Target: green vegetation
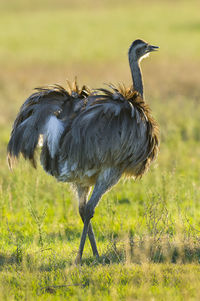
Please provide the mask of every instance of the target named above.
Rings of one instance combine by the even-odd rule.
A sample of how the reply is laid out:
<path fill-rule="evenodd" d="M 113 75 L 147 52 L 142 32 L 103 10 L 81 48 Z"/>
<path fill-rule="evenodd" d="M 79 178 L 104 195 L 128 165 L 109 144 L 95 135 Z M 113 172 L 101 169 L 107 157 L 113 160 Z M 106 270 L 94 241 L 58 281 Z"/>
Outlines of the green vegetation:
<path fill-rule="evenodd" d="M 143 1 L 102 1 L 53 1 L 49 0 L 32 2 L 12 0 L 0 2 L 0 143 L 0 227 L 1 231 L 0 244 L 0 300 L 185 300 L 199 300 L 200 270 L 200 174 L 200 113 L 199 98 L 200 41 L 199 2 L 195 1 Z M 62 184 L 45 174 L 40 165 L 35 171 L 22 159 L 17 165 L 13 172 L 9 172 L 6 162 L 6 149 L 12 124 L 21 104 L 32 91 L 33 87 L 55 82 L 65 85 L 65 78 L 73 79 L 76 74 L 80 82 L 98 88 L 105 82 L 123 82 L 129 85 L 130 77 L 127 60 L 127 49 L 131 42 L 138 36 L 162 48 L 142 63 L 145 85 L 145 95 L 161 128 L 161 147 L 158 159 L 152 166 L 149 172 L 140 180 L 123 180 L 103 197 L 95 213 L 93 224 L 101 257 L 98 263 L 93 256 L 87 240 L 82 266 L 75 267 L 74 261 L 82 229 L 82 223 L 78 213 L 77 202 L 68 184 Z"/>

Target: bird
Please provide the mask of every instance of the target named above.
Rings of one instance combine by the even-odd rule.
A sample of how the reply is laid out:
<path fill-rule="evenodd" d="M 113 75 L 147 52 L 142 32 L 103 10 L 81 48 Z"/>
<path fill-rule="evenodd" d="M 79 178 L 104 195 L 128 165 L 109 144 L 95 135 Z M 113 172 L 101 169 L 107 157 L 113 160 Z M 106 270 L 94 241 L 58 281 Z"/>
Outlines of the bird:
<path fill-rule="evenodd" d="M 67 89 L 57 84 L 38 88 L 24 103 L 21 107 L 12 128 L 11 134 L 7 149 L 8 165 L 12 168 L 13 164 L 20 155 L 29 160 L 36 169 L 37 163 L 35 152 L 39 143 L 41 144 L 40 162 L 46 172 L 54 177 L 59 181 L 71 183 L 77 194 L 79 202 L 79 213 L 83 223 L 83 228 L 80 243 L 75 262 L 81 263 L 85 242 L 88 234 L 93 254 L 97 259 L 99 256 L 96 241 L 92 226 L 91 220 L 94 215 L 95 209 L 103 195 L 119 182 L 121 176 L 139 178 L 148 170 L 150 165 L 157 157 L 159 150 L 159 126 L 153 117 L 150 109 L 144 98 L 143 83 L 140 61 L 151 52 L 158 50 L 159 46 L 154 46 L 141 39 L 135 39 L 128 50 L 128 56 L 132 79 L 132 84 L 128 88 L 123 84 L 114 85 L 109 83 L 107 87 L 92 90 L 85 85 L 80 88 L 76 78 L 71 84 L 69 80 Z M 92 186 L 93 190 L 89 199 L 89 194 Z"/>

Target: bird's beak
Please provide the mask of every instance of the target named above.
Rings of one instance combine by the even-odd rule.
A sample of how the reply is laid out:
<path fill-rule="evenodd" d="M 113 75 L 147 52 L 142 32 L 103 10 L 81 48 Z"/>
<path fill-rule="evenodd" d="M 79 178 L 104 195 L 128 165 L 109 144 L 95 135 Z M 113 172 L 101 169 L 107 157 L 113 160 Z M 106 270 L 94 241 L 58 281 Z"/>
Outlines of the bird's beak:
<path fill-rule="evenodd" d="M 149 52 L 156 51 L 160 48 L 158 46 L 148 45 L 147 50 Z"/>

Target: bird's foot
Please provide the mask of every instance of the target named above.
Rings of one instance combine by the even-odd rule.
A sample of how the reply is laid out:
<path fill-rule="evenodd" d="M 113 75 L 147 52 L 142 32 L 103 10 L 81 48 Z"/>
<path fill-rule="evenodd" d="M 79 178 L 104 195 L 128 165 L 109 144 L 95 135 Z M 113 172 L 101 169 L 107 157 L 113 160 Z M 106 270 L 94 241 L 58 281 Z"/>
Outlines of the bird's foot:
<path fill-rule="evenodd" d="M 93 254 L 94 256 L 98 261 L 100 257 L 98 251 L 94 253 Z"/>
<path fill-rule="evenodd" d="M 95 260 L 98 264 L 99 260 L 100 262 L 100 258 L 99 254 L 96 254 L 95 256 Z"/>

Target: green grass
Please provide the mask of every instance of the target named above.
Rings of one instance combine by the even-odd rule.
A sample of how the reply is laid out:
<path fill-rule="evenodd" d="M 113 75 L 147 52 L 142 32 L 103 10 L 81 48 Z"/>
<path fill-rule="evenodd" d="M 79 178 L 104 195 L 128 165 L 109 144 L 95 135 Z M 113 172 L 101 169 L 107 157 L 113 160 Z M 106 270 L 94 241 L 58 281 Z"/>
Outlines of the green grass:
<path fill-rule="evenodd" d="M 127 52 L 127 48 L 132 40 L 139 37 L 152 41 L 152 43 L 158 43 L 162 50 L 162 56 L 167 54 L 176 58 L 194 57 L 198 58 L 200 49 L 199 34 L 200 27 L 198 11 L 200 7 L 199 2 L 194 1 L 190 2 L 183 1 L 178 3 L 164 2 L 163 6 L 155 2 L 150 5 L 137 2 L 132 5 L 125 2 L 124 6 L 118 6 L 95 9 L 93 6 L 91 9 L 85 8 L 78 10 L 69 9 L 67 5 L 62 10 L 56 9 L 51 9 L 47 6 L 45 10 L 36 10 L 38 9 L 23 11 L 2 11 L 0 14 L 0 25 L 3 29 L 0 34 L 1 45 L 0 52 L 0 60 L 1 64 L 5 64 L 8 59 L 11 64 L 23 64 L 39 62 L 53 62 L 57 64 L 65 62 L 78 61 L 90 62 L 107 61 L 119 59 Z"/>
<path fill-rule="evenodd" d="M 55 3 L 50 0 L 31 2 L 1 1 L 0 24 L 2 29 L 0 33 L 0 171 L 0 300 L 195 300 L 199 300 L 200 270 L 200 190 L 199 186 L 200 154 L 200 105 L 199 70 L 200 66 L 199 17 L 199 1 L 173 1 L 151 2 L 144 1 L 108 2 L 66 2 L 61 0 Z M 123 180 L 103 197 L 95 213 L 93 224 L 101 257 L 98 262 L 93 257 L 88 240 L 84 251 L 83 265 L 76 267 L 74 263 L 82 229 L 82 223 L 78 213 L 77 202 L 68 184 L 62 184 L 44 173 L 40 165 L 35 171 L 22 158 L 13 171 L 9 171 L 6 162 L 6 149 L 12 124 L 20 106 L 35 86 L 56 82 L 65 85 L 65 79 L 77 75 L 81 83 L 87 83 L 94 87 L 99 87 L 104 82 L 130 82 L 130 74 L 127 63 L 127 49 L 131 42 L 139 37 L 161 47 L 160 51 L 142 63 L 145 83 L 145 95 L 161 128 L 161 144 L 159 157 L 150 170 L 141 180 Z"/>

